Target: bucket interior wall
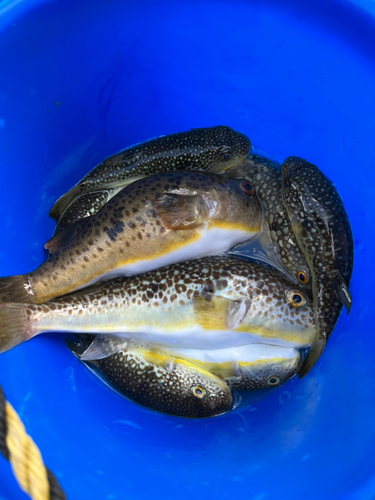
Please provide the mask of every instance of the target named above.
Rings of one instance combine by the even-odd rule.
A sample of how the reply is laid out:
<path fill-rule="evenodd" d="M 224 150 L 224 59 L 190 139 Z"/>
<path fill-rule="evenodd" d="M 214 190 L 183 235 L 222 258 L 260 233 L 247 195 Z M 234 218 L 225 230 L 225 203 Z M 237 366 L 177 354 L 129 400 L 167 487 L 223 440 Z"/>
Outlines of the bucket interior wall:
<path fill-rule="evenodd" d="M 109 389 L 73 357 L 59 334 L 42 335 L 0 356 L 0 384 L 38 446 L 48 467 L 55 473 L 69 499 L 176 499 L 233 498 L 245 495 L 248 500 L 298 499 L 343 500 L 371 500 L 375 494 L 374 456 L 375 438 L 375 340 L 372 315 L 373 224 L 375 197 L 374 152 L 375 104 L 375 15 L 372 2 L 290 1 L 167 1 L 63 0 L 31 2 L 0 2 L 0 221 L 1 227 L 0 276 L 30 272 L 47 257 L 43 245 L 55 227 L 47 213 L 55 200 L 105 157 L 135 143 L 158 136 L 199 127 L 225 124 L 248 135 L 254 146 L 281 160 L 290 155 L 302 156 L 318 166 L 335 183 L 351 220 L 355 243 L 355 262 L 351 288 L 353 306 L 349 317 L 343 312 L 320 360 L 305 378 L 292 380 L 256 403 L 217 418 L 191 421 L 162 415 L 125 400 Z M 7 462 L 0 457 L 0 499 L 24 500 Z"/>

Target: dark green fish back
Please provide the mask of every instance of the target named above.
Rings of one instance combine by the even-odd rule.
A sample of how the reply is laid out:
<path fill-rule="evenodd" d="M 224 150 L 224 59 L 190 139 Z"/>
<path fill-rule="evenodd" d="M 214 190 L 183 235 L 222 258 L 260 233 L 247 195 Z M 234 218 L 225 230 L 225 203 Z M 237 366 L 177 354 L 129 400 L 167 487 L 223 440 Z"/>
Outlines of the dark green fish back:
<path fill-rule="evenodd" d="M 91 362 L 111 384 L 114 388 L 124 396 L 146 407 L 165 413 L 187 418 L 198 418 L 211 417 L 229 411 L 232 402 L 228 395 L 229 391 L 215 391 L 205 380 L 190 373 L 185 373 L 177 368 L 170 371 L 167 367 L 151 365 L 146 370 L 139 370 L 139 360 L 131 353 L 121 351 L 108 357 Z M 193 386 L 203 388 L 209 396 L 202 399 L 194 397 L 191 390 Z"/>
<path fill-rule="evenodd" d="M 111 197 L 113 190 L 109 188 L 108 190 L 98 191 L 81 195 L 66 209 L 62 216 L 58 221 L 53 234 L 55 234 L 81 219 L 95 215 L 107 202 Z"/>
<path fill-rule="evenodd" d="M 222 380 L 209 373 L 202 370 L 189 363 L 181 365 L 180 360 L 169 357 L 163 359 L 158 363 L 153 363 L 152 350 L 149 359 L 143 355 L 142 350 L 147 352 L 148 344 L 135 339 L 128 341 L 130 348 L 125 347 L 116 353 L 101 359 L 92 360 L 84 363 L 95 368 L 95 373 L 103 377 L 118 392 L 129 399 L 149 408 L 165 413 L 187 418 L 199 418 L 212 417 L 229 411 L 232 405 L 232 396 L 230 390 Z M 85 346 L 90 344 L 90 336 L 84 335 L 78 335 L 79 342 L 67 342 L 69 348 L 80 357 Z M 140 351 L 131 347 L 137 347 L 137 343 L 141 347 Z"/>
<path fill-rule="evenodd" d="M 210 128 L 198 128 L 185 132 L 172 134 L 144 142 L 126 149 L 119 153 L 105 160 L 82 179 L 80 183 L 86 186 L 120 181 L 130 177 L 142 177 L 174 170 L 200 170 L 210 172 L 222 171 L 245 157 L 250 149 L 250 140 L 244 135 L 226 126 L 219 126 Z"/>
<path fill-rule="evenodd" d="M 219 172 L 227 169 L 244 159 L 250 150 L 251 144 L 249 139 L 244 135 L 226 126 L 216 126 L 218 127 L 192 129 L 186 132 L 172 134 L 154 139 L 135 145 L 107 158 L 90 172 L 73 188 L 57 200 L 51 210 L 49 215 L 58 221 L 68 207 L 80 194 L 110 188 L 126 185 L 134 180 L 168 171 L 183 170 L 200 170 L 210 172 Z"/>
<path fill-rule="evenodd" d="M 246 177 L 254 185 L 258 197 L 262 205 L 265 219 L 267 223 L 270 237 L 277 255 L 283 266 L 299 285 L 311 294 L 311 284 L 309 268 L 304 257 L 299 248 L 292 229 L 290 222 L 283 204 L 281 193 L 281 174 L 280 165 L 261 156 L 250 153 L 245 161 L 239 166 L 234 168 L 235 176 Z M 233 175 L 231 170 L 227 172 L 227 176 Z"/>
<path fill-rule="evenodd" d="M 288 157 L 283 164 L 283 176 L 293 182 L 298 182 L 299 189 L 303 190 L 303 196 L 304 202 L 308 204 L 310 212 L 314 212 L 322 233 L 327 241 L 326 245 L 330 250 L 330 255 L 326 255 L 326 263 L 339 271 L 346 282 L 349 285 L 353 267 L 354 255 L 354 247 L 352 231 L 348 217 L 342 201 L 336 189 L 331 181 L 314 165 L 298 157 Z"/>
<path fill-rule="evenodd" d="M 282 165 L 282 188 L 284 202 L 296 233 L 297 240 L 309 264 L 312 276 L 313 286 L 314 307 L 318 334 L 317 345 L 313 345 L 301 369 L 300 376 L 305 375 L 317 360 L 324 348 L 326 340 L 333 330 L 342 309 L 342 303 L 338 296 L 340 282 L 347 290 L 352 272 L 354 252 L 352 233 L 349 221 L 341 199 L 331 181 L 325 177 L 316 166 L 298 157 L 288 157 Z"/>

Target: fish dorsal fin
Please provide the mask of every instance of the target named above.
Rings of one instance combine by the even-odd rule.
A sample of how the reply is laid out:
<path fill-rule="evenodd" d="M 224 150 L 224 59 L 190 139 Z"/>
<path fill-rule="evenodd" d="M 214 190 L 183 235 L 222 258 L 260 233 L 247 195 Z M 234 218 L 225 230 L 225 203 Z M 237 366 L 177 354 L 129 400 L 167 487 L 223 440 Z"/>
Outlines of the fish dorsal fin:
<path fill-rule="evenodd" d="M 249 298 L 244 300 L 232 301 L 228 308 L 227 313 L 227 324 L 230 329 L 235 329 L 241 324 L 250 308 L 251 304 Z"/>
<path fill-rule="evenodd" d="M 236 301 L 219 296 L 206 297 L 198 296 L 193 299 L 194 307 L 194 312 L 196 320 L 204 329 L 213 330 L 218 330 L 235 329 L 241 324 L 247 313 L 250 307 L 250 303 L 249 299 Z"/>
<path fill-rule="evenodd" d="M 83 361 L 94 361 L 94 360 L 106 358 L 122 350 L 126 349 L 129 342 L 128 338 L 117 337 L 117 336 L 106 334 L 97 334 L 94 339 L 88 348 L 81 354 L 80 359 Z"/>
<path fill-rule="evenodd" d="M 337 272 L 334 282 L 334 286 L 336 295 L 338 299 L 342 302 L 345 307 L 347 311 L 347 314 L 349 314 L 352 305 L 352 301 L 350 293 L 347 285 L 345 281 L 339 272 Z"/>
<path fill-rule="evenodd" d="M 191 229 L 201 225 L 201 224 L 207 220 L 209 214 L 209 210 L 207 205 L 201 196 L 197 195 L 187 195 L 167 194 L 159 197 L 154 200 L 155 209 L 167 229 L 176 230 Z"/>
<path fill-rule="evenodd" d="M 81 192 L 81 188 L 79 184 L 68 191 L 57 200 L 52 207 L 49 213 L 49 216 L 54 219 L 58 222 L 62 216 L 65 211 L 74 200 L 78 197 Z"/>
<path fill-rule="evenodd" d="M 50 254 L 54 254 L 56 252 L 61 248 L 74 239 L 82 230 L 91 219 L 93 217 L 86 217 L 75 222 L 60 231 L 56 234 L 49 240 L 45 243 L 44 248 L 48 250 Z"/>

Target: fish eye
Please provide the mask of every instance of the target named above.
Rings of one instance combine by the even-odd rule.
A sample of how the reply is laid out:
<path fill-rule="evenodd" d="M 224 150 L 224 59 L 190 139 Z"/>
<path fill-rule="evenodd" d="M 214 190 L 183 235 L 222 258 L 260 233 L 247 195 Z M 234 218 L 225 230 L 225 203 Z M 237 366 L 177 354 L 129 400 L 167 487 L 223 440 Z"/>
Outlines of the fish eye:
<path fill-rule="evenodd" d="M 299 271 L 301 272 L 298 272 L 297 277 L 298 281 L 302 283 L 306 283 L 308 282 L 308 278 L 307 274 L 303 271 Z"/>
<path fill-rule="evenodd" d="M 192 386 L 191 388 L 191 392 L 195 398 L 202 399 L 206 396 L 206 391 L 203 387 L 199 386 Z"/>
<path fill-rule="evenodd" d="M 280 382 L 280 378 L 276 376 L 274 376 L 270 377 L 267 381 L 267 384 L 270 386 L 275 386 L 279 384 Z"/>
<path fill-rule="evenodd" d="M 222 147 L 220 151 L 222 161 L 223 160 L 229 161 L 227 160 L 231 159 L 232 155 L 231 149 L 228 147 Z"/>
<path fill-rule="evenodd" d="M 303 293 L 298 290 L 290 290 L 287 294 L 287 298 L 290 303 L 291 303 L 293 307 L 299 307 L 303 306 L 306 302 L 306 300 L 303 294 Z"/>
<path fill-rule="evenodd" d="M 254 192 L 254 188 L 253 184 L 246 180 L 242 180 L 240 184 L 241 189 L 245 192 L 249 194 L 253 194 Z"/>

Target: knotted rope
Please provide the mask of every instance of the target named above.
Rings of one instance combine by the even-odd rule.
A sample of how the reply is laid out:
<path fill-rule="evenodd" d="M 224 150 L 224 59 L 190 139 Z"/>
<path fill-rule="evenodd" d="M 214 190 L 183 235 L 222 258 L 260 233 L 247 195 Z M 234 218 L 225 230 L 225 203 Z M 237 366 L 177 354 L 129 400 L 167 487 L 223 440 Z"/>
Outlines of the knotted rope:
<path fill-rule="evenodd" d="M 18 415 L 10 404 L 5 399 L 1 386 L 0 387 L 0 451 L 5 458 L 10 462 L 13 472 L 22 490 L 30 496 L 32 500 L 66 500 L 66 496 L 60 486 L 52 472 L 46 468 L 43 462 L 42 457 L 38 448 L 30 436 L 26 433 L 25 428 Z"/>

